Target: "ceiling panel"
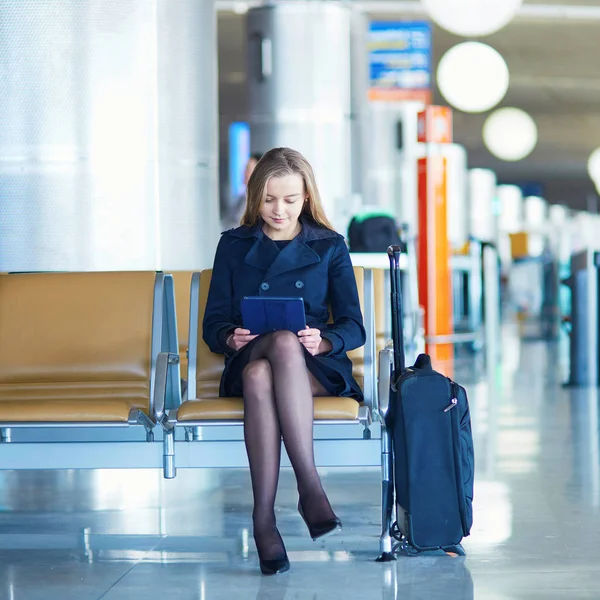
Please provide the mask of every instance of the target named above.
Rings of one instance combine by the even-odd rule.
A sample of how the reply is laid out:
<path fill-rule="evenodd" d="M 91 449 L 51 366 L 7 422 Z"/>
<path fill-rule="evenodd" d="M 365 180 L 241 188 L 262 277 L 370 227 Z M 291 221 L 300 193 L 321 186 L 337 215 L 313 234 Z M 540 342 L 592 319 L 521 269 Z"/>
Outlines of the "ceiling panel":
<path fill-rule="evenodd" d="M 530 18 L 517 18 L 501 31 L 482 40 L 496 48 L 506 59 L 511 75 L 511 85 L 502 106 L 516 106 L 529 112 L 538 124 L 539 144 L 530 157 L 517 163 L 508 163 L 494 159 L 483 145 L 481 131 L 486 115 L 470 115 L 455 111 L 455 140 L 467 147 L 470 166 L 493 168 L 504 181 L 537 181 L 545 185 L 547 199 L 554 202 L 566 202 L 583 209 L 594 189 L 587 175 L 586 162 L 590 152 L 600 144 L 600 20 L 588 21 Z M 220 105 L 223 125 L 234 119 L 243 119 L 247 113 L 244 76 L 245 66 L 245 17 L 231 13 L 218 13 Z M 436 64 L 445 51 L 463 39 L 434 26 L 434 60 Z M 403 15 L 392 11 L 373 14 L 373 18 L 400 19 Z M 526 4 L 562 5 L 565 1 L 551 0 L 529 0 Z M 600 8 L 600 0 L 576 0 L 575 4 Z M 435 89 L 434 98 L 437 103 L 445 103 Z M 360 0 L 365 6 L 369 0 Z"/>

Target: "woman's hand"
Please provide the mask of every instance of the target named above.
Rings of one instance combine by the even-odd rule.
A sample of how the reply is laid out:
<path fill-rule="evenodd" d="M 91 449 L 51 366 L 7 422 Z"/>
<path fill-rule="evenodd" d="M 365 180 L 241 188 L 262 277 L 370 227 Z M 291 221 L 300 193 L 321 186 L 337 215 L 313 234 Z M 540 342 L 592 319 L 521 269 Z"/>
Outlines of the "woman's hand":
<path fill-rule="evenodd" d="M 310 354 L 314 356 L 320 354 L 330 351 L 332 346 L 330 341 L 322 338 L 320 330 L 316 329 L 312 329 L 308 327 L 304 330 L 297 333 L 300 341 Z"/>
<path fill-rule="evenodd" d="M 257 337 L 257 335 L 251 335 L 251 332 L 248 330 L 240 328 L 236 328 L 232 334 L 227 338 L 226 342 L 229 347 L 236 351 L 240 350 L 242 348 Z"/>

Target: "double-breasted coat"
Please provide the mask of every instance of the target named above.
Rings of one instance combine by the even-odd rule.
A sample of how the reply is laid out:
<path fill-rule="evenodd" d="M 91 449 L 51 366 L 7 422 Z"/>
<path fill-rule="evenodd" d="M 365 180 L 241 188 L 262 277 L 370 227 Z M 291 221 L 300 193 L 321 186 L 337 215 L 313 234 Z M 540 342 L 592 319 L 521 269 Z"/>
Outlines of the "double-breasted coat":
<path fill-rule="evenodd" d="M 225 354 L 225 367 L 221 381 L 220 396 L 237 396 L 242 394 L 241 384 L 242 372 L 248 360 L 250 344 L 236 352 L 226 345 L 226 339 L 234 328 L 243 326 L 240 306 L 243 296 L 303 297 L 307 326 L 321 330 L 321 336 L 332 343 L 332 351 L 314 357 L 305 351 L 308 368 L 331 395 L 348 396 L 362 401 L 362 391 L 352 376 L 352 363 L 345 353 L 363 345 L 366 337 L 352 264 L 344 238 L 335 232 L 319 225 L 311 219 L 303 216 L 301 232 L 283 248 L 262 232 L 262 222 L 253 227 L 242 226 L 223 233 L 217 248 L 203 325 L 203 338 L 212 352 Z M 334 322 L 329 323 L 331 311 Z"/>

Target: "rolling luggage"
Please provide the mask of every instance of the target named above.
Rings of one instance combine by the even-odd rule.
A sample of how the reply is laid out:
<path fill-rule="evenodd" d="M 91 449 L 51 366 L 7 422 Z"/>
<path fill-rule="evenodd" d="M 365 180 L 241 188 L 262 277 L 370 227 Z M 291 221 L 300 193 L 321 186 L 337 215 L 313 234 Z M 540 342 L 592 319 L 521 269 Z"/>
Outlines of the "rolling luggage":
<path fill-rule="evenodd" d="M 391 382 L 388 425 L 391 429 L 393 453 L 393 468 L 395 488 L 396 521 L 393 530 L 402 550 L 408 555 L 431 551 L 465 555 L 460 543 L 462 538 L 469 535 L 472 524 L 472 510 L 474 471 L 474 456 L 468 400 L 464 388 L 432 368 L 430 357 L 424 354 L 419 355 L 414 366 L 406 368 L 404 354 L 402 296 L 400 277 L 400 246 L 390 246 L 388 253 L 390 261 L 394 371 Z"/>

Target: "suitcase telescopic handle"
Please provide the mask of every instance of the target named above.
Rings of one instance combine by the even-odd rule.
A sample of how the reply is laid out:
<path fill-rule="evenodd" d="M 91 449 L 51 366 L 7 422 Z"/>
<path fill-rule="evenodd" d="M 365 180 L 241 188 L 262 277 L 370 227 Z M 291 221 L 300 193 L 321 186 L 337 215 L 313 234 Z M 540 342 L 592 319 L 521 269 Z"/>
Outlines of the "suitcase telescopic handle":
<path fill-rule="evenodd" d="M 393 263 L 394 269 L 399 270 L 400 268 L 400 263 L 401 247 L 397 245 L 390 245 L 387 250 L 388 256 Z"/>
<path fill-rule="evenodd" d="M 398 245 L 388 246 L 387 252 L 390 262 L 391 309 L 392 323 L 392 335 L 395 375 L 393 379 L 395 382 L 405 370 L 404 335 L 403 330 L 403 316 L 400 261 L 402 250 Z"/>

